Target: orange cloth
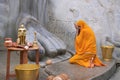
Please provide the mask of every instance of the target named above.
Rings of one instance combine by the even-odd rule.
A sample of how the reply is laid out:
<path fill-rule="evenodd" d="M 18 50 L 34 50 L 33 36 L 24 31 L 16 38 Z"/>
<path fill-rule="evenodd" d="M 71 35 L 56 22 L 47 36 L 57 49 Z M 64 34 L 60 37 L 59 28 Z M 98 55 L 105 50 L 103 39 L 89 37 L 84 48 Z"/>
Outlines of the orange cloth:
<path fill-rule="evenodd" d="M 92 56 L 94 58 L 93 63 L 95 66 L 103 66 L 104 65 L 97 56 L 96 53 L 96 39 L 94 33 L 90 27 L 82 20 L 78 20 L 75 24 L 78 26 L 80 26 L 80 34 L 76 36 L 75 41 L 75 48 L 76 52 L 74 56 L 71 58 L 70 58 L 69 62 L 71 63 L 75 63 L 85 67 L 89 67 L 91 65 L 90 62 L 91 58 L 92 60 Z"/>

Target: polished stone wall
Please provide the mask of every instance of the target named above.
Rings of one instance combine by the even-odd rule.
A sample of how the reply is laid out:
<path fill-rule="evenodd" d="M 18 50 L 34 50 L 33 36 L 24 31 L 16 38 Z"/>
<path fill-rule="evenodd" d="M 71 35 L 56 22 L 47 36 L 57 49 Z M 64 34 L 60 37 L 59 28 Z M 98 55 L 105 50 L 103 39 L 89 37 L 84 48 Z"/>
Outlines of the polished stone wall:
<path fill-rule="evenodd" d="M 105 36 L 109 36 L 114 40 L 118 42 L 120 42 L 120 34 L 119 30 L 120 26 L 119 24 L 120 20 L 120 4 L 119 6 L 120 0 L 34 0 L 0 0 L 0 38 L 1 42 L 0 45 L 3 44 L 4 38 L 5 37 L 10 37 L 8 36 L 15 38 L 18 26 L 16 26 L 16 22 L 18 18 L 21 13 L 28 13 L 38 19 L 42 25 L 46 25 L 47 24 L 46 28 L 51 32 L 55 34 L 59 37 L 67 44 L 67 48 L 70 49 L 74 50 L 74 41 L 75 31 L 74 26 L 73 24 L 76 20 L 81 19 L 85 20 L 91 27 L 95 33 L 97 41 L 98 53 L 101 53 L 100 46 L 101 42 L 102 44 L 106 44 L 106 42 L 102 43 L 101 41 L 104 41 Z M 47 5 L 46 2 L 47 1 L 48 1 L 48 6 L 44 6 Z M 119 51 L 117 48 L 117 52 L 119 53 Z"/>

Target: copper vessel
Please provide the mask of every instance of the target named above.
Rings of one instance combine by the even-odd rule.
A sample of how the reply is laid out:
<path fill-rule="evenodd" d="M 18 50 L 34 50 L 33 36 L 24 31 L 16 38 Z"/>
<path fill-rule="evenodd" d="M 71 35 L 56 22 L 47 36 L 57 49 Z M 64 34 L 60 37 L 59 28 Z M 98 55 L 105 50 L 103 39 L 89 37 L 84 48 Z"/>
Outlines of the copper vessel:
<path fill-rule="evenodd" d="M 39 70 L 40 66 L 36 64 L 19 64 L 21 65 L 17 65 L 15 68 L 15 69 L 17 80 L 37 80 L 39 76 Z"/>
<path fill-rule="evenodd" d="M 112 55 L 114 50 L 114 46 L 110 45 L 111 46 L 101 46 L 102 54 L 103 60 L 108 61 L 112 60 Z"/>
<path fill-rule="evenodd" d="M 9 47 L 13 46 L 12 45 L 12 38 L 5 38 L 4 45 L 4 46 Z"/>

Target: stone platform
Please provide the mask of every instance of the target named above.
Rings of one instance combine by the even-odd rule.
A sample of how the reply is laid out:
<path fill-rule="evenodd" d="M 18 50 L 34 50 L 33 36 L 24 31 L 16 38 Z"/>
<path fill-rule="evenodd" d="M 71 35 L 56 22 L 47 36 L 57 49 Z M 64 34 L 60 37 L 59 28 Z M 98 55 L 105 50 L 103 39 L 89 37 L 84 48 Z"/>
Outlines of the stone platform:
<path fill-rule="evenodd" d="M 49 74 L 58 75 L 62 73 L 63 73 L 67 74 L 70 78 L 72 80 L 107 80 L 112 76 L 116 69 L 116 65 L 115 60 L 113 60 L 109 62 L 102 61 L 107 65 L 102 67 L 89 68 L 85 68 L 81 66 L 73 64 L 71 64 L 67 61 L 62 62 L 47 66 L 46 65 L 45 71 Z"/>
<path fill-rule="evenodd" d="M 52 65 L 44 66 L 46 67 L 41 67 L 40 70 L 39 80 L 46 80 L 46 79 L 50 74 L 57 75 L 62 73 L 66 73 L 70 78 L 72 80 L 109 80 L 110 77 L 115 73 L 116 69 L 116 61 L 113 59 L 112 61 L 108 62 L 103 61 L 104 65 L 105 64 L 107 65 L 104 67 L 87 68 L 82 67 L 78 65 L 71 64 L 67 61 L 69 60 L 64 60 L 60 62 L 53 63 Z M 7 58 L 6 55 L 7 57 L 6 51 L 5 53 L 4 51 L 0 53 L 1 57 L 0 55 L 0 80 L 5 80 L 6 72 L 6 62 Z M 14 72 L 14 68 L 18 63 L 19 65 L 19 54 L 15 53 L 12 53 L 11 56 L 12 56 L 11 59 L 11 72 L 15 73 Z M 10 78 L 10 80 L 16 80 L 16 78 Z"/>

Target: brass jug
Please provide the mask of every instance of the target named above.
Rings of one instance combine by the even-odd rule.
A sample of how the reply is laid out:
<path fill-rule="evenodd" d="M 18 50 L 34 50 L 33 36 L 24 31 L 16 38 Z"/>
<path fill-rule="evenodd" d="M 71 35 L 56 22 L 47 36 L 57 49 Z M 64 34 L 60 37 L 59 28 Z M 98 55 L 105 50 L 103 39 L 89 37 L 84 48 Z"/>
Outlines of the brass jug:
<path fill-rule="evenodd" d="M 114 46 L 110 45 L 108 46 L 101 46 L 102 54 L 103 60 L 108 61 L 112 60 L 112 55 L 114 50 Z"/>

